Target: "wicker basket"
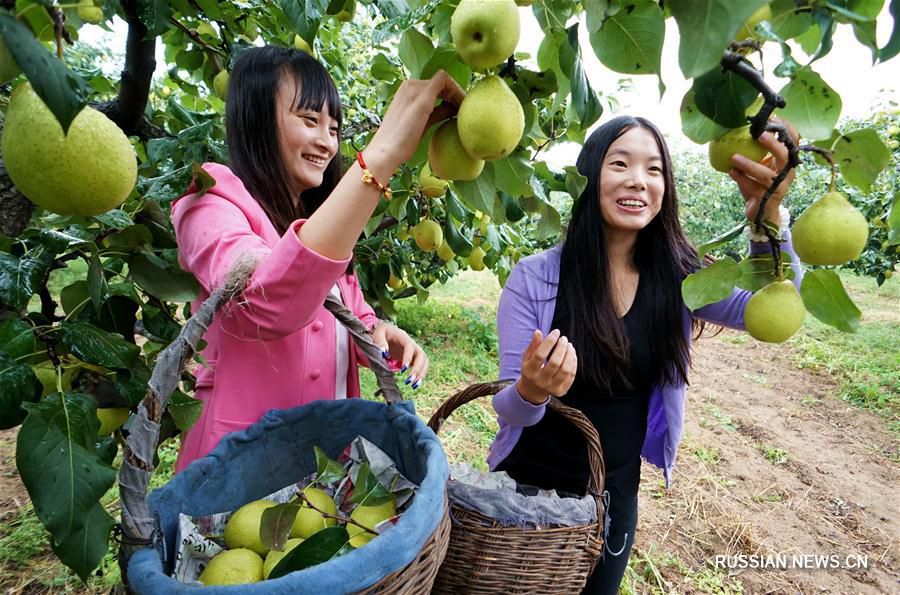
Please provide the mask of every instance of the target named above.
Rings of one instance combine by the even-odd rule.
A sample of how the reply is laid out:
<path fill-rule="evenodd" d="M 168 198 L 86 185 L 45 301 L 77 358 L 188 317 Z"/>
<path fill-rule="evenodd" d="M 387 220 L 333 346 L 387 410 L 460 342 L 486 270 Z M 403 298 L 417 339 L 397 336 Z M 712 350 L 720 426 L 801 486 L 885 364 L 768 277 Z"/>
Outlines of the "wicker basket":
<path fill-rule="evenodd" d="M 166 537 L 160 529 L 160 516 L 148 499 L 147 490 L 152 471 L 160 418 L 186 364 L 217 310 L 239 294 L 246 281 L 245 272 L 233 277 L 226 286 L 216 291 L 190 319 L 177 339 L 160 354 L 145 398 L 139 407 L 126 444 L 119 482 L 122 501 L 122 522 L 118 531 L 120 544 L 119 563 L 127 589 L 143 593 L 165 592 L 169 593 L 194 592 L 194 588 L 166 576 L 165 567 L 172 556 L 166 557 Z M 427 444 L 409 442 L 402 450 L 419 453 L 424 448 L 442 461 L 443 480 L 431 473 L 429 497 L 421 501 L 428 504 L 432 522 L 422 527 L 435 527 L 412 560 L 402 566 L 392 557 L 380 579 L 376 570 L 358 562 L 366 559 L 363 549 L 319 566 L 348 564 L 353 554 L 364 554 L 351 568 L 355 588 L 333 587 L 334 592 L 409 594 L 429 594 L 448 545 L 450 526 L 446 496 L 446 462 L 434 436 L 415 415 L 408 404 L 399 405 L 403 400 L 397 387 L 393 372 L 388 369 L 362 323 L 339 303 L 329 296 L 325 305 L 346 328 L 369 360 L 387 405 L 358 400 L 324 403 L 316 411 L 342 410 L 352 405 L 369 409 L 382 408 L 386 418 L 398 420 L 401 441 L 407 428 Z M 231 587 L 206 587 L 203 593 L 312 593 L 305 584 L 296 584 L 301 574 L 320 568 L 314 567 L 295 574 L 299 577 L 293 582 L 294 572 L 272 581 Z M 270 412 L 261 421 L 242 432 L 230 435 L 223 440 L 250 441 L 285 422 L 277 418 L 280 412 Z M 223 449 L 219 449 L 192 464 L 183 474 L 199 463 L 218 463 L 214 459 Z M 315 404 L 284 411 L 284 417 L 306 415 L 305 409 Z M 160 499 L 151 499 L 156 506 Z"/>
<path fill-rule="evenodd" d="M 572 422 L 586 436 L 590 473 L 588 492 L 595 500 L 598 514 L 596 523 L 579 526 L 544 529 L 508 527 L 480 513 L 450 503 L 451 532 L 449 548 L 434 585 L 432 593 L 451 594 L 576 593 L 580 592 L 602 553 L 603 543 L 604 512 L 601 498 L 604 488 L 605 470 L 602 451 L 596 429 L 582 413 L 551 398 L 548 406 Z M 492 395 L 509 384 L 505 381 L 472 385 L 448 399 L 432 416 L 428 425 L 436 432 L 453 411 L 462 405 L 479 397 Z"/>

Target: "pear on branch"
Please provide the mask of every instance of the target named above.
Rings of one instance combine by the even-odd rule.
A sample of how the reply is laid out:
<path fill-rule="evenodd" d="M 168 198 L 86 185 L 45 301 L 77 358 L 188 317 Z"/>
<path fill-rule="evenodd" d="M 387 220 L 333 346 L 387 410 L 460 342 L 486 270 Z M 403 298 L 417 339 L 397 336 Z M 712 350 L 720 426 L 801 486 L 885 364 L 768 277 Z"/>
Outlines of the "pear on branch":
<path fill-rule="evenodd" d="M 793 245 L 797 254 L 803 262 L 814 265 L 829 266 L 840 265 L 859 258 L 868 240 L 868 226 L 865 216 L 851 204 L 842 192 L 828 192 L 804 210 L 792 227 Z"/>
<path fill-rule="evenodd" d="M 465 63 L 477 69 L 485 69 L 493 67 L 505 61 L 514 52 L 519 40 L 520 32 L 520 20 L 517 6 L 514 0 L 461 0 L 451 18 L 451 36 L 456 49 Z"/>
<path fill-rule="evenodd" d="M 768 151 L 752 138 L 749 125 L 743 127 L 730 130 L 709 143 L 709 161 L 711 166 L 718 171 L 725 173 L 729 172 L 733 167 L 731 163 L 731 157 L 736 154 L 740 154 L 754 161 L 759 161 L 768 154 Z"/>
<path fill-rule="evenodd" d="M 484 167 L 484 160 L 474 158 L 467 152 L 460 139 L 456 118 L 445 122 L 436 130 L 430 142 L 428 152 L 428 162 L 431 170 L 439 178 L 445 180 L 473 180 L 480 175 Z"/>
<path fill-rule="evenodd" d="M 490 160 L 498 159 L 508 155 L 515 149 L 522 137 L 524 129 L 524 112 L 518 99 L 501 77 L 492 75 L 478 81 L 467 94 L 460 106 L 457 121 L 460 141 L 468 154 L 477 159 Z"/>
<path fill-rule="evenodd" d="M 805 309 L 802 299 L 793 283 L 787 280 L 773 282 L 759 290 L 751 297 L 746 306 L 744 318 L 745 326 L 750 335 L 760 341 L 774 343 L 781 343 L 793 336 L 803 323 L 805 315 Z"/>

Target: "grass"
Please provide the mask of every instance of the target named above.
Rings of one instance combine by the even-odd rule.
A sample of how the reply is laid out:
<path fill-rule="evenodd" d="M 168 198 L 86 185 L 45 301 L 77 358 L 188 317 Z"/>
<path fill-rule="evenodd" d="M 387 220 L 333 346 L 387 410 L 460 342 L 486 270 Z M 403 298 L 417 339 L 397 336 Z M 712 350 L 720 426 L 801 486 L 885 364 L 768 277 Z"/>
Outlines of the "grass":
<path fill-rule="evenodd" d="M 772 464 L 779 465 L 787 463 L 789 459 L 789 455 L 785 450 L 768 445 L 759 445 L 759 448 L 765 458 Z"/>
<path fill-rule="evenodd" d="M 847 402 L 873 412 L 883 419 L 888 429 L 900 440 L 900 335 L 900 281 L 893 277 L 879 288 L 871 278 L 859 277 L 850 273 L 842 273 L 841 277 L 848 292 L 863 313 L 862 321 L 856 333 L 841 333 L 808 315 L 803 332 L 792 340 L 796 360 L 799 367 L 819 369 L 841 378 L 840 395 Z"/>

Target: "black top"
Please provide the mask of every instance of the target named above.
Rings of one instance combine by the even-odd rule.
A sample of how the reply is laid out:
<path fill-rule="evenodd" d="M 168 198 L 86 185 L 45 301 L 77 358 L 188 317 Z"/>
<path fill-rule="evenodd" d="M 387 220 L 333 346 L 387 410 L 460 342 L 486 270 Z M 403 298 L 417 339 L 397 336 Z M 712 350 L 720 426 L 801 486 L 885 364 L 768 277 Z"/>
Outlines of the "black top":
<path fill-rule="evenodd" d="M 640 453 L 645 438 L 650 390 L 657 378 L 658 368 L 652 360 L 651 344 L 652 336 L 648 288 L 639 280 L 634 302 L 623 318 L 629 346 L 630 364 L 628 374 L 631 388 L 617 381 L 609 392 L 588 380 L 580 368 L 569 391 L 562 399 L 563 403 L 583 412 L 597 429 L 604 454 L 607 486 L 614 486 L 618 483 L 634 484 L 635 489 L 640 476 Z M 581 495 L 585 493 L 588 479 L 586 442 L 581 432 L 563 417 L 548 408 L 542 420 L 533 426 L 525 427 L 511 453 L 498 465 L 497 470 L 506 471 L 519 483 Z M 558 291 L 552 327 L 560 329 L 562 336 L 572 336 L 568 325 L 567 306 L 563 291 Z"/>

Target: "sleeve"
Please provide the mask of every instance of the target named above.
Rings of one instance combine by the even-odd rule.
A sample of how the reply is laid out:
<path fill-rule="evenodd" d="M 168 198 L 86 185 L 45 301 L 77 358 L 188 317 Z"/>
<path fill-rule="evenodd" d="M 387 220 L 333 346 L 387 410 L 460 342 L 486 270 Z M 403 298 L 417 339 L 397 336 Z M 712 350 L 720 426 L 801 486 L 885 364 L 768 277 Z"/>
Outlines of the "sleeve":
<path fill-rule="evenodd" d="M 349 285 L 352 291 L 350 298 L 351 302 L 351 310 L 363 323 L 367 329 L 371 330 L 380 322 L 371 306 L 367 303 L 361 290 L 358 281 L 354 275 L 351 279 Z M 369 367 L 369 359 L 354 341 L 353 345 L 356 352 L 358 362 L 365 367 Z"/>
<path fill-rule="evenodd" d="M 521 373 L 521 357 L 531 340 L 534 330 L 540 328 L 536 308 L 533 300 L 529 299 L 525 282 L 526 273 L 521 265 L 515 267 L 507 281 L 500 298 L 497 317 L 499 341 L 500 365 L 500 378 L 518 380 Z M 534 425 L 543 418 L 546 408 L 546 403 L 535 405 L 522 398 L 514 382 L 494 395 L 492 403 L 497 414 L 506 425 L 523 427 Z"/>
<path fill-rule="evenodd" d="M 735 288 L 731 295 L 724 300 L 704 306 L 693 312 L 693 317 L 738 330 L 745 330 L 744 315 L 747 303 L 752 296 L 752 292 L 738 288 Z M 803 276 L 803 271 L 792 245 L 790 230 L 785 230 L 781 245 L 782 257 L 790 259 L 794 275 L 793 282 L 799 291 Z M 770 245 L 766 242 L 750 242 L 750 255 L 762 255 L 768 253 Z"/>
<path fill-rule="evenodd" d="M 224 281 L 233 265 L 241 258 L 249 258 L 257 261 L 255 269 L 239 304 L 222 317 L 223 328 L 243 338 L 253 340 L 272 340 L 281 338 L 297 331 L 312 321 L 317 310 L 338 278 L 345 270 L 349 260 L 331 260 L 307 248 L 300 242 L 297 233 L 306 220 L 297 220 L 274 246 L 269 246 L 254 232 L 244 211 L 229 199 L 211 192 L 198 198 L 190 194 L 179 200 L 173 208 L 173 221 L 179 248 L 179 256 L 186 269 L 193 273 L 205 290 L 210 292 Z"/>

